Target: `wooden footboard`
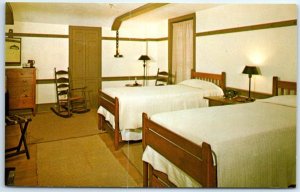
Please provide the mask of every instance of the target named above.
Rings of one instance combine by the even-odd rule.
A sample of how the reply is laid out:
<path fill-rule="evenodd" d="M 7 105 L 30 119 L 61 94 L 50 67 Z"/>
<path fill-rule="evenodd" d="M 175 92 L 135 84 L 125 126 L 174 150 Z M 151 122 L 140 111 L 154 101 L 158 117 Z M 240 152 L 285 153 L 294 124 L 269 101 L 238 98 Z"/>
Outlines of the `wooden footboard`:
<path fill-rule="evenodd" d="M 115 150 L 117 150 L 119 146 L 119 143 L 121 139 L 119 125 L 119 101 L 117 97 L 115 98 L 113 98 L 101 91 L 99 93 L 99 104 L 107 110 L 112 114 L 114 115 L 115 119 L 115 129 L 114 129 L 110 126 L 113 130 L 114 136 L 114 144 Z M 98 114 L 98 129 L 102 131 L 104 131 L 105 130 L 104 125 L 104 123 L 106 123 L 104 116 L 100 114 Z"/>
<path fill-rule="evenodd" d="M 192 177 L 204 187 L 217 187 L 217 167 L 213 165 L 213 160 L 212 151 L 210 145 L 204 142 L 200 146 L 172 132 L 158 124 L 150 120 L 144 112 L 143 115 L 143 146 L 144 150 L 148 145 L 155 150 L 179 168 Z M 167 181 L 167 177 L 162 173 L 152 169 L 152 167 L 147 163 L 143 161 L 143 183 L 144 187 L 156 187 L 169 186 L 173 184 L 169 181 Z"/>

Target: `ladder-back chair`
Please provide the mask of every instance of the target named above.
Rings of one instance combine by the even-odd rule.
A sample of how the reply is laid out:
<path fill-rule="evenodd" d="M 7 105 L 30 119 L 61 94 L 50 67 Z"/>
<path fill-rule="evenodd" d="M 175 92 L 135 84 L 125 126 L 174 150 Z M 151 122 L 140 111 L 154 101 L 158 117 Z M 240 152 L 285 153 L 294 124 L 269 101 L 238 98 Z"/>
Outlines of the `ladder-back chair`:
<path fill-rule="evenodd" d="M 155 84 L 155 86 L 160 86 L 169 84 L 169 76 L 168 72 L 164 71 L 159 71 L 159 70 L 158 68 Z"/>
<path fill-rule="evenodd" d="M 59 116 L 67 118 L 72 116 L 72 113 L 84 113 L 90 111 L 87 107 L 86 92 L 86 87 L 76 88 L 72 88 L 70 84 L 70 79 L 69 68 L 66 72 L 66 70 L 59 70 L 57 71 L 55 67 L 54 71 L 55 75 L 56 95 L 57 102 L 55 108 L 51 108 L 53 112 Z"/>

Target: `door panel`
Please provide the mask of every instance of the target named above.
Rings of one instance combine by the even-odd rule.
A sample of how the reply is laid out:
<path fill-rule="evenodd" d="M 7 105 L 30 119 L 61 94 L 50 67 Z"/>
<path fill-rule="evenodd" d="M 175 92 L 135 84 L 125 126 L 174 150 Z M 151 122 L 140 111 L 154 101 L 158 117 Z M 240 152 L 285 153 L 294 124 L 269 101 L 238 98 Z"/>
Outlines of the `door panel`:
<path fill-rule="evenodd" d="M 87 94 L 89 102 L 88 101 L 89 107 L 93 108 L 98 107 L 98 92 L 101 87 L 101 28 L 91 27 L 78 27 L 70 26 L 69 32 L 70 34 L 70 41 L 69 39 L 70 47 L 70 67 L 72 79 L 72 83 L 74 86 L 86 86 L 88 94 Z"/>
<path fill-rule="evenodd" d="M 99 77 L 99 67 L 98 62 L 99 64 L 99 58 L 96 57 L 96 58 L 93 56 L 99 54 L 99 50 L 96 42 L 88 41 L 86 47 L 87 52 L 86 59 L 86 66 L 85 71 L 86 69 L 86 74 L 88 74 L 88 79 L 94 79 Z"/>
<path fill-rule="evenodd" d="M 85 65 L 86 55 L 85 46 L 85 42 L 81 40 L 76 40 L 74 43 L 74 49 L 75 53 L 73 63 L 71 66 L 72 70 L 72 75 L 73 79 L 76 78 L 84 79 L 85 77 Z"/>
<path fill-rule="evenodd" d="M 98 88 L 99 83 L 98 83 L 99 81 L 95 79 L 88 79 L 87 81 L 86 79 L 86 84 L 88 88 L 87 90 L 90 101 L 91 106 L 95 106 L 98 107 L 98 91 L 96 92 L 93 90 L 99 90 Z"/>

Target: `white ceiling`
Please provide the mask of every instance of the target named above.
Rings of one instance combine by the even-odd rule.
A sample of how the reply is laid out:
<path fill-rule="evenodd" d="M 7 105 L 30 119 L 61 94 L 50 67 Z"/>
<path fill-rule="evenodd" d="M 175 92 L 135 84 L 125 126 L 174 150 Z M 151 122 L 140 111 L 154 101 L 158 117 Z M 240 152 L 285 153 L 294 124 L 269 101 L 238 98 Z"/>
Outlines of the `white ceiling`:
<path fill-rule="evenodd" d="M 48 23 L 55 24 L 60 24 L 84 26 L 92 26 L 111 27 L 116 17 L 135 9 L 145 4 L 146 3 L 48 3 L 11 2 L 15 21 L 26 22 Z M 219 5 L 217 4 L 194 4 L 172 3 L 131 19 L 129 20 L 140 22 L 156 22 L 196 12 L 200 10 L 206 9 Z"/>

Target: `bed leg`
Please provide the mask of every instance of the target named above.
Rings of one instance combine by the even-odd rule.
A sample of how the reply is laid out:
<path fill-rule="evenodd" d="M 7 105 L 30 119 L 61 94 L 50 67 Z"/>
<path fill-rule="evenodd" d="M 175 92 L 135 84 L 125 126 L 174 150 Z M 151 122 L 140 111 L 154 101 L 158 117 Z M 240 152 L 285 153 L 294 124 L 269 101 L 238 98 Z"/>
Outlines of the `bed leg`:
<path fill-rule="evenodd" d="M 148 187 L 148 163 L 147 163 L 143 161 L 143 187 Z"/>
<path fill-rule="evenodd" d="M 152 183 L 153 179 L 153 168 L 149 163 L 148 165 L 148 187 L 153 187 L 153 181 Z"/>
<path fill-rule="evenodd" d="M 99 114 L 98 115 L 98 128 L 100 131 L 101 132 L 106 132 L 105 128 L 104 127 L 104 120 L 105 122 L 104 116 L 103 116 Z"/>
<path fill-rule="evenodd" d="M 119 146 L 119 132 L 118 134 L 115 130 L 114 132 L 114 146 L 115 150 L 118 150 Z"/>

